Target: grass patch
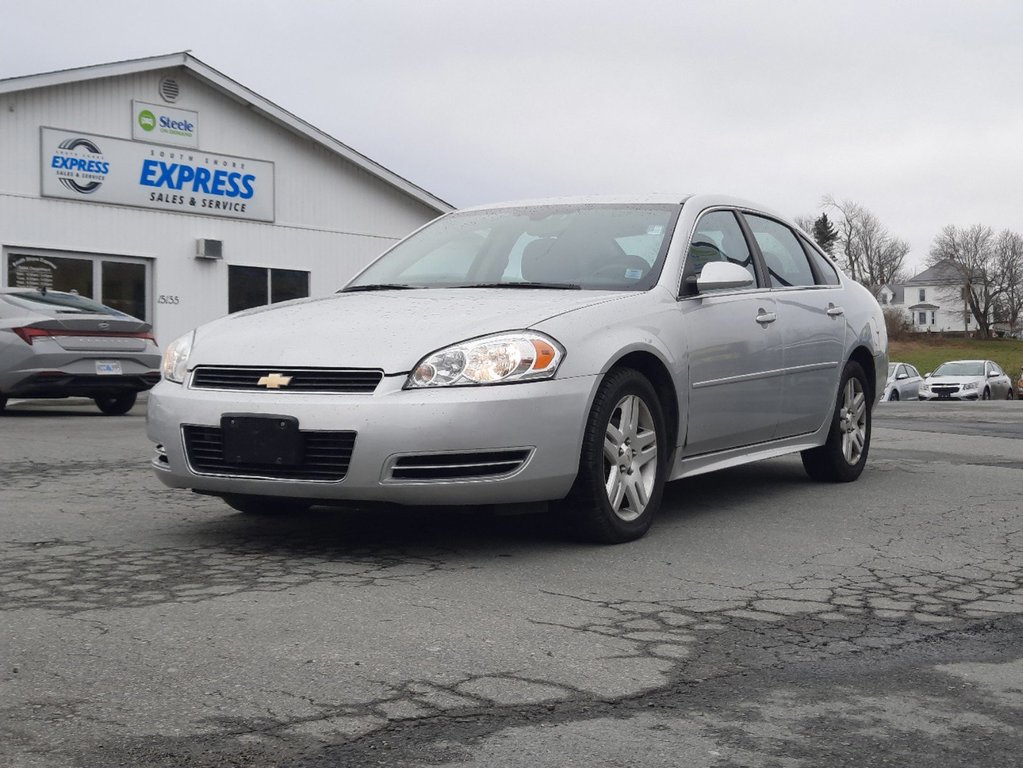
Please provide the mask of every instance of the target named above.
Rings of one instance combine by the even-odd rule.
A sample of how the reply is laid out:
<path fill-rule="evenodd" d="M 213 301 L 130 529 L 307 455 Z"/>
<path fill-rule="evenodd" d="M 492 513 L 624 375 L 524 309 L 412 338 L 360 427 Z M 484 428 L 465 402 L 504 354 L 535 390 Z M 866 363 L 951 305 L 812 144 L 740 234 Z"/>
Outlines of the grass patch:
<path fill-rule="evenodd" d="M 907 362 L 918 368 L 921 374 L 933 371 L 939 364 L 948 360 L 963 359 L 989 359 L 999 364 L 1007 374 L 1015 380 L 1023 364 L 1023 340 L 994 339 L 988 340 L 951 337 L 947 337 L 936 334 L 918 334 L 917 337 L 901 340 L 889 340 L 889 359 L 893 362 Z"/>

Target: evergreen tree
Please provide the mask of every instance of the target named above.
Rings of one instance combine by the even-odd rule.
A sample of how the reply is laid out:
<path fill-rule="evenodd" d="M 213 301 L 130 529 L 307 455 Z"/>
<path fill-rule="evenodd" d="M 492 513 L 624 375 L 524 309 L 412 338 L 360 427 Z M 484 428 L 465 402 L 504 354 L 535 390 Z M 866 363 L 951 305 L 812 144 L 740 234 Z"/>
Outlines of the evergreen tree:
<path fill-rule="evenodd" d="M 834 244 L 839 238 L 839 232 L 828 218 L 826 213 L 822 213 L 813 223 L 813 236 L 816 242 L 829 254 L 833 255 L 833 248 Z"/>

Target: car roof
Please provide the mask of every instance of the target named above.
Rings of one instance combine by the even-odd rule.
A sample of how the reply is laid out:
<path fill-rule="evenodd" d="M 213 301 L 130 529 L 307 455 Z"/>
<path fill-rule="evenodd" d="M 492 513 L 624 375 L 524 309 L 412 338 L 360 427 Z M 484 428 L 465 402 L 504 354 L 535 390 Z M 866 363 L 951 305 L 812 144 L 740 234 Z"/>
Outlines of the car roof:
<path fill-rule="evenodd" d="M 645 193 L 643 194 L 617 194 L 553 197 L 507 201 L 461 208 L 458 212 L 482 211 L 506 208 L 551 206 L 560 205 L 639 205 L 650 204 L 659 205 L 682 205 L 692 203 L 701 208 L 717 206 L 725 206 L 762 212 L 784 220 L 790 218 L 761 204 L 742 198 L 728 195 L 712 193 Z"/>

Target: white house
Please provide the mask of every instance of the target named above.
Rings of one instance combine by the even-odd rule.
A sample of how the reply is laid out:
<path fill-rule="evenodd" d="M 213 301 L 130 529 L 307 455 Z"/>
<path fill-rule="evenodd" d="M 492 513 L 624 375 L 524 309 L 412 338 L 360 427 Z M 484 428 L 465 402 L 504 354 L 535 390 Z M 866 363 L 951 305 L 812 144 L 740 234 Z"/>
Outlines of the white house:
<path fill-rule="evenodd" d="M 973 332 L 980 329 L 963 295 L 963 280 L 957 267 L 949 262 L 941 262 L 915 275 L 902 285 L 883 285 L 878 293 L 878 299 L 882 306 L 898 309 L 905 314 L 915 332 Z"/>
<path fill-rule="evenodd" d="M 296 297 L 324 295 L 335 290 L 386 247 L 452 206 L 185 53 L 0 80 L 0 285 L 73 290 L 152 322 L 161 345 L 193 327 L 234 310 Z"/>

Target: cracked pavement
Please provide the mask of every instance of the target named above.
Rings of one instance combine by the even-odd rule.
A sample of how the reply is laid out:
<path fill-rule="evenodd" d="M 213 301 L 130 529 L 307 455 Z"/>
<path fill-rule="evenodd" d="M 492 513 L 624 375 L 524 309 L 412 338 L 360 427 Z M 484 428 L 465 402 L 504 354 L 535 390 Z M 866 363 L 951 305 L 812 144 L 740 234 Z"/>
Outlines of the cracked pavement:
<path fill-rule="evenodd" d="M 150 474 L 142 411 L 111 419 L 72 404 L 16 404 L 0 423 L 0 764 L 27 768 L 73 766 L 765 766 L 1017 766 L 1023 749 L 1023 402 L 952 404 L 899 403 L 879 405 L 870 462 L 861 480 L 849 485 L 818 485 L 807 480 L 797 458 L 784 458 L 674 483 L 666 490 L 664 511 L 645 540 L 617 547 L 595 547 L 566 540 L 542 517 L 496 517 L 483 509 L 317 509 L 288 519 L 240 515 L 214 499 L 163 488 Z"/>

